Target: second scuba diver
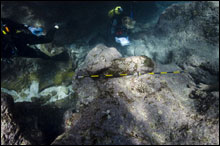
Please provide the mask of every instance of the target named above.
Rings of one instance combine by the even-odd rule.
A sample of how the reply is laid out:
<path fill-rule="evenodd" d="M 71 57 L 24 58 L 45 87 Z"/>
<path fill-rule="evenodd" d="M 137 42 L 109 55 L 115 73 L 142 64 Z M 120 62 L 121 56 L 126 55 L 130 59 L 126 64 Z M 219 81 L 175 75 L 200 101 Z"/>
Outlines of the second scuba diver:
<path fill-rule="evenodd" d="M 111 21 L 110 31 L 109 29 L 111 39 L 114 38 L 116 42 L 121 44 L 121 46 L 125 46 L 130 44 L 130 42 L 128 38 L 129 34 L 129 30 L 134 28 L 135 23 L 136 23 L 132 18 L 127 16 L 123 10 L 121 6 L 117 6 L 108 12 L 108 16 L 110 17 Z"/>

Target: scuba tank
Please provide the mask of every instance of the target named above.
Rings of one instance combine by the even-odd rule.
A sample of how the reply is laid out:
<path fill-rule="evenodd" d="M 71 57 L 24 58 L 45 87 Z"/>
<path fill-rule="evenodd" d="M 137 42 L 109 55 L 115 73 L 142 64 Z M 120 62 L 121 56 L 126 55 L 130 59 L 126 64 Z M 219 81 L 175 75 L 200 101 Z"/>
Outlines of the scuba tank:
<path fill-rule="evenodd" d="M 8 58 L 12 57 L 17 56 L 18 51 L 12 40 L 10 30 L 7 25 L 2 22 L 2 19 L 1 21 L 1 38 L 2 36 L 1 43 L 2 44 L 1 47 L 2 47 L 1 50 L 2 54 L 1 57 L 5 57 Z"/>

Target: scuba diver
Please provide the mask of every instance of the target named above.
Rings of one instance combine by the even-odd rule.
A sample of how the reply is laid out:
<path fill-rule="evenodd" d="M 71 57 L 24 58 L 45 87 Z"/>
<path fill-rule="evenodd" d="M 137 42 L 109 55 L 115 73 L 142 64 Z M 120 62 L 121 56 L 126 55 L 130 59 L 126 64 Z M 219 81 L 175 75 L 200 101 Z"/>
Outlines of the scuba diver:
<path fill-rule="evenodd" d="M 57 30 L 59 29 L 59 25 L 55 25 L 51 30 L 50 29 L 46 35 L 42 35 L 43 31 L 43 29 L 41 28 L 37 28 L 22 24 L 18 23 L 6 18 L 1 18 L 1 41 L 2 45 L 1 52 L 1 58 L 8 60 L 11 58 L 16 57 L 38 58 L 47 59 L 51 59 L 56 56 L 51 57 L 40 51 L 40 49 L 33 48 L 29 47 L 29 45 L 40 44 L 48 43 L 52 42 L 56 31 Z"/>
<path fill-rule="evenodd" d="M 124 12 L 121 6 L 117 6 L 108 12 L 108 16 L 110 17 L 111 21 L 110 32 L 110 36 L 114 38 L 116 42 L 121 44 L 121 46 L 125 46 L 130 44 L 129 37 L 128 37 L 130 32 L 128 31 L 131 29 L 133 29 L 136 22 L 132 20 L 132 17 L 134 16 L 128 17 Z M 133 15 L 132 13 L 131 15 Z"/>
<path fill-rule="evenodd" d="M 123 10 L 121 7 L 122 6 L 118 6 L 114 8 L 108 12 L 108 15 L 111 19 L 111 34 L 115 34 L 119 35 L 121 34 L 117 32 L 120 31 L 124 29 L 122 26 L 122 22 L 121 21 L 124 15 Z"/>

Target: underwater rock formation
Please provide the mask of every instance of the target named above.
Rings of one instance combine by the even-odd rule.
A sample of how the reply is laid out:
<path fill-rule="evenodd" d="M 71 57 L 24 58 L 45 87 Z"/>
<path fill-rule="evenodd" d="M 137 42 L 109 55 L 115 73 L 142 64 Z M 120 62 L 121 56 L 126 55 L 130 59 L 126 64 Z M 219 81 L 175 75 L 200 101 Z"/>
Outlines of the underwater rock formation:
<path fill-rule="evenodd" d="M 167 8 L 161 15 L 156 25 L 150 28 L 151 30 L 147 29 L 143 29 L 138 33 L 134 33 L 132 36 L 139 40 L 144 40 L 143 43 L 141 41 L 140 44 L 146 45 L 146 49 L 148 50 L 149 54 L 158 52 L 157 57 L 159 61 L 166 63 L 164 59 L 159 56 L 163 54 L 172 50 L 173 56 L 169 56 L 173 58 L 173 62 L 180 62 L 188 56 L 192 54 L 196 54 L 200 57 L 203 56 L 210 59 L 213 55 L 213 60 L 219 57 L 218 53 L 219 39 L 219 2 L 188 2 L 186 3 L 178 4 L 174 4 Z M 186 55 L 183 58 L 183 54 Z M 170 57 L 167 56 L 163 58 Z M 138 53 L 138 51 L 135 52 Z"/>
<path fill-rule="evenodd" d="M 161 15 L 159 20 L 156 26 L 157 31 L 159 35 L 168 35 L 177 37 L 179 37 L 174 40 L 180 40 L 181 37 L 184 42 L 180 42 L 182 45 L 182 43 L 189 44 L 190 42 L 194 42 L 198 41 L 200 43 L 208 42 L 213 44 L 214 45 L 218 45 L 219 43 L 219 3 L 217 2 L 209 2 L 205 1 L 203 2 L 193 2 L 181 4 L 174 4 L 166 9 Z M 191 44 L 192 46 L 197 45 L 195 44 Z"/>
<path fill-rule="evenodd" d="M 219 79 L 219 11 L 219 2 L 212 2 L 190 2 L 174 4 L 167 8 L 160 16 L 158 21 L 155 26 L 153 25 L 147 29 L 141 29 L 141 31 L 132 34 L 132 37 L 135 39 L 127 49 L 126 55 L 145 55 L 153 59 L 157 63 L 166 64 L 170 64 L 175 63 L 184 70 L 188 71 L 193 78 L 196 83 L 213 84 Z"/>
<path fill-rule="evenodd" d="M 121 54 L 114 48 L 109 48 L 103 45 L 98 45 L 92 49 L 88 54 L 83 65 L 79 67 L 77 72 L 76 72 L 75 76 L 82 75 L 103 74 L 133 74 L 139 72 L 140 72 L 144 73 L 153 71 L 154 67 L 154 64 L 152 60 L 146 56 L 136 56 L 124 58 L 121 58 Z M 92 79 L 88 78 L 86 79 L 79 80 L 75 79 L 73 81 L 73 89 L 79 97 L 79 99 L 82 103 L 86 103 L 86 104 L 99 96 L 100 91 L 97 87 L 97 83 Z M 102 51 L 97 51 L 97 47 L 100 50 Z"/>
<path fill-rule="evenodd" d="M 216 80 L 217 78 L 212 76 L 217 76 L 219 73 L 219 60 L 218 62 L 219 54 L 219 2 L 189 2 L 191 3 L 179 4 L 175 4 L 169 7 L 162 13 L 158 22 L 155 28 L 155 35 L 162 38 L 164 37 L 172 43 L 173 41 L 173 45 L 170 44 L 170 50 L 173 50 L 173 62 L 175 62 L 179 65 L 193 74 L 197 81 L 209 84 L 208 82 L 212 80 Z M 171 47 L 176 48 L 175 51 Z"/>
<path fill-rule="evenodd" d="M 72 67 L 72 61 L 62 61 L 46 60 L 30 58 L 13 58 L 11 64 L 6 64 L 8 63 L 1 62 L 1 85 L 2 91 L 6 91 L 9 94 L 13 95 L 15 102 L 32 101 L 32 98 L 39 98 L 43 99 L 45 104 L 49 100 L 50 102 L 50 97 L 45 97 L 49 94 L 49 91 L 54 92 L 51 90 L 44 90 L 47 88 L 51 87 L 57 88 L 57 91 L 65 85 L 66 90 L 72 91 L 68 89 L 67 85 L 71 84 L 72 77 L 74 74 Z M 50 96 L 55 98 L 55 95 Z M 63 89 L 59 91 L 64 91 Z"/>
<path fill-rule="evenodd" d="M 73 79 L 73 88 L 81 101 L 78 105 L 78 112 L 72 113 L 68 121 L 74 125 L 68 124 L 68 130 L 58 137 L 52 144 L 136 144 L 215 144 L 219 143 L 218 139 L 214 138 L 218 133 L 218 117 L 214 116 L 210 117 L 206 117 L 201 115 L 189 105 L 185 104 L 183 100 L 177 97 L 164 79 L 160 76 L 145 75 L 139 76 L 131 76 L 116 78 L 105 78 L 93 79 L 88 77 L 80 79 Z M 144 64 L 141 60 L 142 56 L 122 58 L 115 59 L 119 65 L 125 66 L 126 62 L 128 63 L 131 58 L 135 58 L 137 64 Z M 144 63 L 145 67 L 152 67 L 151 60 L 147 59 L 148 63 Z M 185 78 L 190 82 L 191 78 Z"/>
<path fill-rule="evenodd" d="M 189 97 L 193 99 L 194 99 L 196 109 L 199 113 L 207 116 L 213 118 L 218 118 L 219 114 L 219 83 L 212 85 L 201 84 L 190 93 Z"/>
<path fill-rule="evenodd" d="M 102 44 L 99 44 L 88 53 L 85 59 L 84 63 L 84 67 L 83 67 L 79 70 L 86 70 L 88 72 L 94 73 L 102 69 L 109 68 L 111 65 L 111 61 L 117 58 L 120 58 L 122 55 L 118 52 L 116 48 L 109 48 Z"/>
<path fill-rule="evenodd" d="M 25 138 L 25 137 L 21 131 L 21 129 L 18 123 L 14 114 L 14 103 L 13 98 L 9 95 L 2 93 L 1 94 L 1 145 L 19 145 L 23 144 L 24 145 L 28 145 L 32 144 L 29 140 Z"/>
<path fill-rule="evenodd" d="M 50 144 L 54 139 L 57 135 L 61 134 L 63 129 L 62 125 L 63 117 L 63 109 L 59 108 L 55 106 L 43 106 L 38 103 L 26 102 L 14 103 L 13 98 L 9 95 L 1 92 L 1 144 L 14 145 L 28 145 L 33 144 L 31 145 L 44 144 Z"/>
<path fill-rule="evenodd" d="M 124 73 L 129 74 L 133 74 L 138 73 L 136 72 L 143 73 L 152 72 L 154 69 L 154 64 L 152 60 L 146 56 L 132 56 L 130 57 L 114 59 L 112 62 L 112 65 L 107 69 L 103 72 L 106 74 L 113 74 L 111 73 L 122 74 Z"/>
<path fill-rule="evenodd" d="M 14 59 L 12 64 L 7 65 L 2 62 L 1 71 L 1 79 L 2 91 L 10 92 L 15 101 L 13 110 L 7 107 L 13 105 L 13 99 L 2 93 L 1 106 L 2 111 L 1 126 L 1 144 L 64 144 L 68 145 L 81 144 L 112 144 L 116 145 L 123 144 L 137 144 L 192 145 L 219 144 L 219 42 L 219 2 L 185 2 L 172 5 L 163 12 L 155 26 L 148 23 L 144 24 L 146 16 L 139 16 L 139 20 L 144 19 L 142 23 L 137 21 L 134 30 L 131 35 L 131 45 L 125 48 L 119 47 L 105 47 L 104 35 L 106 28 L 106 21 L 100 22 L 101 17 L 95 18 L 100 9 L 93 11 L 83 8 L 83 14 L 65 22 L 65 29 L 61 29 L 62 33 L 58 36 L 65 47 L 60 48 L 51 44 L 37 46 L 50 55 L 67 50 L 70 56 L 69 62 L 49 61 L 37 59 L 26 59 L 20 58 Z M 93 75 L 96 74 L 100 75 L 109 74 L 133 74 L 135 75 L 121 77 L 77 78 L 78 75 Z M 170 71 L 185 70 L 183 74 L 149 75 L 151 74 L 137 75 L 141 73 Z M 106 19 L 104 13 L 99 16 Z M 75 8 L 73 12 L 80 12 Z M 45 19 L 45 23 L 52 23 Z M 77 19 L 83 20 L 77 23 Z M 60 18 L 56 17 L 62 20 L 67 17 Z M 35 19 L 32 14 L 31 19 Z M 50 17 L 45 14 L 45 18 Z"/>
<path fill-rule="evenodd" d="M 112 47 L 109 48 L 102 44 L 99 44 L 90 51 L 86 57 L 83 65 L 77 69 L 79 73 L 75 73 L 79 75 L 84 72 L 84 76 L 86 73 L 100 73 L 109 72 L 126 73 L 128 74 L 136 72 L 148 72 L 153 71 L 154 65 L 153 61 L 149 58 L 145 56 L 133 56 L 125 58 L 121 58 L 122 56 L 117 50 L 116 48 L 112 48 Z"/>

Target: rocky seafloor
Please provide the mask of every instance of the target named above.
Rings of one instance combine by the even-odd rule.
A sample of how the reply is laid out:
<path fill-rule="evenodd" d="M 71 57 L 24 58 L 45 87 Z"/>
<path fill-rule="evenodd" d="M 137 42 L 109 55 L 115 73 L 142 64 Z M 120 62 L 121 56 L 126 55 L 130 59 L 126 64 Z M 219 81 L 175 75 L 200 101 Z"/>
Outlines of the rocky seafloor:
<path fill-rule="evenodd" d="M 96 144 L 115 145 L 124 144 L 128 145 L 137 144 L 155 145 L 153 144 L 180 145 L 184 144 L 191 145 L 219 145 L 219 2 L 203 2 L 174 3 L 162 11 L 158 18 L 149 22 L 137 21 L 136 26 L 131 33 L 131 45 L 126 47 L 109 45 L 96 30 L 103 29 L 101 25 L 86 36 L 83 31 L 79 36 L 86 41 L 75 40 L 68 45 L 63 46 L 53 43 L 37 46 L 44 52 L 51 55 L 64 51 L 68 52 L 69 60 L 60 61 L 25 58 L 13 58 L 11 65 L 1 61 L 1 144 L 29 144 L 76 145 Z M 107 74 L 135 74 L 131 76 L 105 78 L 77 78 L 78 75 Z M 136 73 L 162 72 L 184 70 L 184 73 L 178 74 L 153 75 L 149 74 L 140 75 Z M 87 20 L 83 20 L 82 24 L 93 22 L 92 18 Z M 30 17 L 33 22 L 38 19 Z"/>

